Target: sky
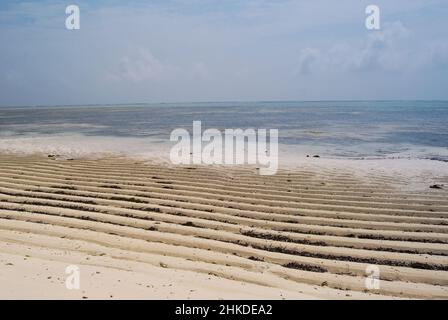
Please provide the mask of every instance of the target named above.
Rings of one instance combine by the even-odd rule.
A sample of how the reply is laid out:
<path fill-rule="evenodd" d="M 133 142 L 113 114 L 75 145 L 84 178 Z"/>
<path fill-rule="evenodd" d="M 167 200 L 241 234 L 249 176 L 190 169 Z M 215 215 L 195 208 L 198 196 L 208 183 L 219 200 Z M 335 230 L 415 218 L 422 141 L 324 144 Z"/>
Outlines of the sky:
<path fill-rule="evenodd" d="M 270 0 L 184 0 L 126 1 L 114 0 L 86 1 L 82 0 L 54 1 L 41 0 L 33 1 L 1 0 L 0 5 L 0 106 L 96 104 L 168 102 L 223 101 L 336 100 L 448 100 L 448 0 Z M 366 7 L 374 3 L 380 8 L 381 30 L 369 30 L 365 27 Z M 80 30 L 66 30 L 66 6 L 75 4 L 80 8 Z"/>

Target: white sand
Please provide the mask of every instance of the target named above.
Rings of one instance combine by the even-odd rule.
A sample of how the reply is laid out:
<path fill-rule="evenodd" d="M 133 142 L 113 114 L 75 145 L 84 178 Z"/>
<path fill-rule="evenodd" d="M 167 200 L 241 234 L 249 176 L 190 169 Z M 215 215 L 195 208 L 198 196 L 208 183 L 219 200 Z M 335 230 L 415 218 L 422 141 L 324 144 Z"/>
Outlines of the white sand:
<path fill-rule="evenodd" d="M 300 168 L 282 170 L 275 176 L 265 177 L 257 175 L 255 168 L 179 167 L 126 158 L 58 160 L 39 156 L 21 156 L 2 154 L 0 162 L 0 298 L 48 298 L 78 299 L 82 298 L 193 299 L 205 298 L 214 299 L 284 299 L 320 298 L 329 299 L 420 298 L 448 298 L 448 189 L 431 189 L 421 183 L 419 192 L 406 188 L 408 169 L 403 175 L 389 171 L 367 170 L 359 174 L 355 167 L 346 167 L 328 163 L 323 159 L 306 159 Z M 65 267 L 72 264 L 79 266 L 81 273 L 81 291 L 72 291 L 65 288 Z M 367 290 L 365 282 L 368 265 L 376 265 L 380 271 L 380 289 Z M 419 171 L 426 182 L 448 183 L 448 175 Z"/>

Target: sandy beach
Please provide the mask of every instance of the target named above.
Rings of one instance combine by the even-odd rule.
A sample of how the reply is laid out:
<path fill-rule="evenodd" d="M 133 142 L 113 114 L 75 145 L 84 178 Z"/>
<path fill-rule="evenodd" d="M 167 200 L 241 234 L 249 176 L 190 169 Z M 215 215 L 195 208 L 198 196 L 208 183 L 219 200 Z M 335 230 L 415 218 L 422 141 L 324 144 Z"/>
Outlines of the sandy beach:
<path fill-rule="evenodd" d="M 0 299 L 7 299 L 343 299 L 448 298 L 448 178 L 442 174 L 436 182 L 441 188 L 427 186 L 417 191 L 406 188 L 409 183 L 406 179 L 372 170 L 360 176 L 349 170 L 333 167 L 290 169 L 282 169 L 274 176 L 259 176 L 255 167 L 235 167 L 177 166 L 127 158 L 73 159 L 43 156 L 0 154 Z M 80 290 L 67 290 L 65 268 L 75 264 L 80 270 Z M 366 270 L 371 265 L 379 269 L 380 289 L 366 287 Z"/>
<path fill-rule="evenodd" d="M 26 300 L 68 300 L 76 302 L 99 300 L 143 300 L 141 313 L 175 319 L 259 316 L 287 318 L 303 316 L 310 299 L 310 314 L 337 313 L 335 306 L 325 307 L 326 300 L 406 300 L 413 305 L 399 310 L 413 314 L 414 300 L 448 300 L 448 0 L 344 1 L 215 1 L 50 1 L 2 0 L 0 10 L 0 300 Z M 127 308 L 99 307 L 102 318 L 105 310 L 129 316 Z M 76 307 L 65 307 L 83 315 L 92 313 Z M 340 308 L 344 317 L 357 313 Z M 33 301 L 33 317 L 40 312 Z M 378 314 L 382 307 L 365 311 Z M 54 309 L 42 307 L 45 316 Z"/>

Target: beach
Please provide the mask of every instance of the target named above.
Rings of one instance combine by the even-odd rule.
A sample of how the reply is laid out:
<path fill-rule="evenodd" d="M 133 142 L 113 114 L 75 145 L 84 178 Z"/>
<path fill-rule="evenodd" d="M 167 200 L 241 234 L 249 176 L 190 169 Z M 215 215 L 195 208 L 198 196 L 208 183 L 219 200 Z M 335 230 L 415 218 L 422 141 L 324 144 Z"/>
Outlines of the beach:
<path fill-rule="evenodd" d="M 0 3 L 0 145 L 0 300 L 111 300 L 143 300 L 144 314 L 173 318 L 269 315 L 286 318 L 302 315 L 308 305 L 303 300 L 324 300 L 310 305 L 313 314 L 336 313 L 336 308 L 324 306 L 325 300 L 437 300 L 448 300 L 448 1 L 379 1 L 373 5 L 362 1 L 122 1 L 41 1 L 5 0 Z M 108 305 L 104 310 L 129 316 L 128 309 Z M 399 312 L 415 313 L 411 306 Z M 91 315 L 80 308 L 69 309 Z M 355 312 L 342 310 L 344 317 Z M 379 307 L 369 313 L 385 312 Z M 34 316 L 39 312 L 33 302 Z"/>
<path fill-rule="evenodd" d="M 118 156 L 95 158 L 70 158 L 53 155 L 0 153 L 0 299 L 317 299 L 387 299 L 418 298 L 431 299 L 448 298 L 448 175 L 434 166 L 432 175 L 422 169 L 414 186 L 409 175 L 413 172 L 404 167 L 402 175 L 372 167 L 359 170 L 354 166 L 330 165 L 322 159 L 306 158 L 301 166 L 281 168 L 274 176 L 260 176 L 255 166 L 175 166 L 165 162 Z M 65 268 L 70 265 L 80 267 L 80 290 L 67 290 Z M 378 271 L 379 287 L 368 285 L 371 268 Z"/>

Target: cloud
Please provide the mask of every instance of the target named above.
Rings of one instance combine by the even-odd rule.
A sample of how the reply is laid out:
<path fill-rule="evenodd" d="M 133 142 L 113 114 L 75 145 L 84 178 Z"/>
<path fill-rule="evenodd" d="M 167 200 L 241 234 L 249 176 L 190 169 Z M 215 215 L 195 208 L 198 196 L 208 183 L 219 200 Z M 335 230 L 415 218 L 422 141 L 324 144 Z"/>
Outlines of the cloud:
<path fill-rule="evenodd" d="M 122 58 L 118 66 L 116 71 L 111 74 L 111 79 L 119 81 L 130 81 L 136 83 L 147 81 L 158 81 L 163 79 L 172 68 L 172 67 L 163 63 L 158 59 L 152 55 L 150 51 L 142 49 L 138 49 L 136 53 Z"/>
<path fill-rule="evenodd" d="M 315 63 L 319 61 L 322 57 L 320 52 L 318 49 L 312 48 L 306 48 L 302 50 L 299 56 L 299 60 L 298 73 L 302 74 L 303 75 L 311 73 L 312 71 L 315 67 Z"/>
<path fill-rule="evenodd" d="M 396 22 L 385 26 L 383 31 L 370 33 L 367 41 L 359 53 L 354 48 L 355 59 L 354 68 L 360 70 L 368 71 L 375 70 L 380 70 L 405 71 L 409 66 L 409 58 L 411 53 L 408 46 L 402 46 L 402 41 L 411 36 L 410 30 L 403 26 L 402 22 Z"/>
<path fill-rule="evenodd" d="M 373 97 L 362 93 L 370 91 L 371 83 L 359 81 L 365 77 L 383 85 L 375 88 L 375 99 L 391 98 L 390 92 L 394 91 L 394 97 L 405 98 L 418 91 L 421 98 L 447 98 L 448 54 L 448 42 L 444 32 L 448 25 L 444 12 L 448 11 L 446 0 L 378 0 L 382 15 L 382 31 L 369 31 L 364 28 L 365 2 L 354 0 L 333 1 L 329 0 L 281 0 L 277 1 L 259 0 L 183 0 L 149 1 L 137 0 L 92 1 L 78 0 L 81 11 L 81 30 L 72 32 L 65 29 L 65 2 L 44 0 L 38 2 L 10 1 L 7 7 L 4 0 L 0 5 L 0 105 L 151 102 L 163 101 L 260 100 L 298 100 Z"/>
<path fill-rule="evenodd" d="M 403 26 L 402 22 L 396 22 L 391 24 L 386 24 L 383 30 L 369 33 L 360 45 L 348 44 L 336 44 L 325 50 L 317 48 L 306 48 L 301 51 L 298 58 L 298 63 L 297 74 L 304 75 L 313 73 L 332 72 L 348 72 L 392 71 L 405 72 L 415 65 L 415 61 L 411 61 L 412 57 L 413 49 L 403 43 L 411 36 L 410 30 Z"/>

